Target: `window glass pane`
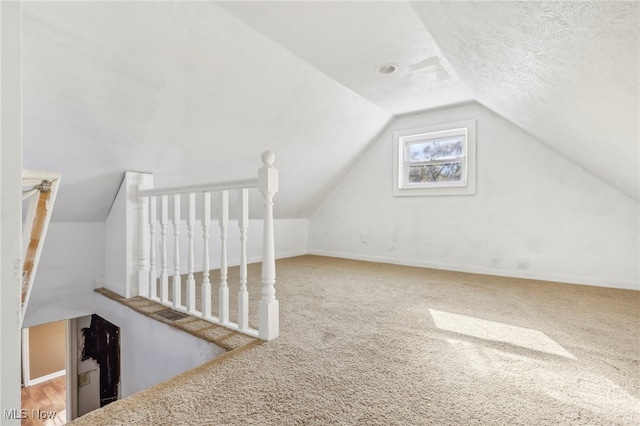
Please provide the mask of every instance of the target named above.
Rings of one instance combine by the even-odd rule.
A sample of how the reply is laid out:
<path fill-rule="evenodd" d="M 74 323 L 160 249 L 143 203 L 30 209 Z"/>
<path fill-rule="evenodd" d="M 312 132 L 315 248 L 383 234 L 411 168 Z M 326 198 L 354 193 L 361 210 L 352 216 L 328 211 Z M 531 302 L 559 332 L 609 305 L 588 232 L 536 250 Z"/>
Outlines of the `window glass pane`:
<path fill-rule="evenodd" d="M 463 137 L 455 137 L 457 138 L 452 138 L 413 143 L 408 144 L 409 152 L 409 161 L 425 161 L 446 159 L 457 158 L 463 155 Z"/>
<path fill-rule="evenodd" d="M 462 176 L 462 162 L 452 162 L 449 163 L 409 166 L 409 183 L 423 183 L 446 182 L 453 182 L 460 181 Z"/>

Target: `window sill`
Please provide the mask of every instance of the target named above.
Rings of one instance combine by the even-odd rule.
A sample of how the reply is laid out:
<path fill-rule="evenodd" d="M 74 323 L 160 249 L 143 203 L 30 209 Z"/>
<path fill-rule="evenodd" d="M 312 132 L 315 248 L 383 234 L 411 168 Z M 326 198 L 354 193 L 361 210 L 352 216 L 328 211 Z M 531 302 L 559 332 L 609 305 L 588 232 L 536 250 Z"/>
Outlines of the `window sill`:
<path fill-rule="evenodd" d="M 475 195 L 476 193 L 475 182 L 464 187 L 447 187 L 425 188 L 400 188 L 394 187 L 393 192 L 393 196 L 397 197 L 406 196 L 445 196 L 468 195 Z"/>

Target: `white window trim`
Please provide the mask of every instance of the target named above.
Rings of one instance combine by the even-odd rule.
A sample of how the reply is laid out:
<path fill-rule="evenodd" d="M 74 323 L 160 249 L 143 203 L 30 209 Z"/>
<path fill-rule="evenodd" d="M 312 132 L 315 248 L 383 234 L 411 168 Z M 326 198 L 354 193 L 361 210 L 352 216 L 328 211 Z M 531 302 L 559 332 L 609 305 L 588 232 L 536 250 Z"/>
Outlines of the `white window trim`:
<path fill-rule="evenodd" d="M 474 195 L 476 191 L 476 119 L 470 119 L 457 121 L 416 128 L 397 130 L 393 132 L 393 196 L 417 196 Z M 446 132 L 462 128 L 466 128 L 466 153 L 464 163 L 466 170 L 466 182 L 443 183 L 428 187 L 403 185 L 403 173 L 408 173 L 404 166 L 405 160 L 405 147 L 407 142 L 411 142 L 412 136 L 422 138 L 425 133 Z"/>

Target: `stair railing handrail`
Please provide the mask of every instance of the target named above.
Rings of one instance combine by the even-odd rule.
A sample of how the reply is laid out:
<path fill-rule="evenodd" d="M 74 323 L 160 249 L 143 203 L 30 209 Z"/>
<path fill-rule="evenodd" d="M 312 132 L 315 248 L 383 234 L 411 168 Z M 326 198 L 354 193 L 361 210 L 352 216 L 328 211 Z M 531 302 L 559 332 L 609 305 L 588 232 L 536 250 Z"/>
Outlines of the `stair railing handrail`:
<path fill-rule="evenodd" d="M 138 234 L 137 243 L 138 250 L 137 271 L 139 295 L 187 313 L 200 316 L 204 319 L 264 340 L 274 340 L 279 334 L 279 303 L 275 296 L 275 250 L 273 226 L 273 198 L 278 189 L 278 171 L 273 165 L 275 157 L 271 151 L 265 151 L 262 155 L 263 166 L 258 171 L 257 178 L 213 183 L 165 188 L 150 188 L 153 180 L 143 175 L 139 176 L 137 195 Z M 248 191 L 256 187 L 263 197 L 264 214 L 263 229 L 261 296 L 258 306 L 258 330 L 250 328 L 248 320 L 247 263 L 246 242 L 248 222 Z M 229 321 L 227 273 L 227 233 L 229 210 L 229 190 L 239 190 L 241 203 L 238 224 L 240 231 L 240 285 L 238 297 L 238 323 Z M 221 238 L 220 278 L 218 316 L 211 314 L 211 283 L 209 279 L 209 264 L 208 243 L 210 218 L 210 197 L 212 192 L 219 192 L 221 205 L 219 222 Z M 202 223 L 204 246 L 203 272 L 200 312 L 195 305 L 194 255 L 193 241 L 196 218 L 196 193 L 204 193 Z M 188 194 L 187 203 L 188 256 L 187 260 L 186 303 L 181 303 L 182 283 L 180 272 L 179 230 L 181 210 L 180 206 L 183 194 Z M 174 256 L 172 281 L 174 290 L 171 302 L 168 293 L 169 277 L 166 234 L 169 223 L 169 197 L 173 197 Z M 160 275 L 157 274 L 155 247 L 156 238 L 155 232 L 158 222 L 160 226 Z M 157 217 L 158 200 L 160 204 L 160 218 Z M 159 283 L 160 294 L 157 294 L 157 279 Z"/>
<path fill-rule="evenodd" d="M 243 180 L 237 180 L 204 184 L 198 185 L 181 186 L 162 188 L 157 188 L 141 189 L 138 193 L 140 198 L 152 196 L 167 195 L 173 195 L 193 193 L 216 192 L 214 191 L 251 188 L 258 188 L 258 179 L 245 179 Z"/>

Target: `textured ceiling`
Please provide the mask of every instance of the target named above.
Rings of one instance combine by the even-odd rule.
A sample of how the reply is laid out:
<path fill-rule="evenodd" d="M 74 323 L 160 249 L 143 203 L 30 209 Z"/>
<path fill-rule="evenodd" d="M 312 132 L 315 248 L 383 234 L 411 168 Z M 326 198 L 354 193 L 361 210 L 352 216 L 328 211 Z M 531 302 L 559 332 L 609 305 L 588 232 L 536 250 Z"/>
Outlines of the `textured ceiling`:
<path fill-rule="evenodd" d="M 640 198 L 639 175 L 640 151 L 639 124 L 639 65 L 640 3 L 636 2 L 427 2 L 413 5 L 419 15 L 460 78 L 471 91 L 476 100 L 524 129 L 559 153 L 636 200 Z"/>
<path fill-rule="evenodd" d="M 553 149 L 638 200 L 638 3 L 546 3 L 262 2 L 258 3 L 166 2 L 24 2 L 23 11 L 24 167 L 62 172 L 63 179 L 54 216 L 57 221 L 104 220 L 125 170 L 154 171 L 157 186 L 182 185 L 254 176 L 262 149 L 274 150 L 281 173 L 281 189 L 276 202 L 276 217 L 308 217 L 393 115 L 475 99 L 539 138 Z M 398 72 L 384 76 L 375 69 L 386 62 L 398 65 Z"/>
<path fill-rule="evenodd" d="M 271 39 L 279 43 L 316 68 L 392 114 L 403 114 L 440 106 L 473 100 L 419 18 L 407 2 L 245 2 L 222 3 L 223 7 Z M 390 63 L 397 66 L 397 71 L 389 75 L 374 72 L 379 66 Z"/>

